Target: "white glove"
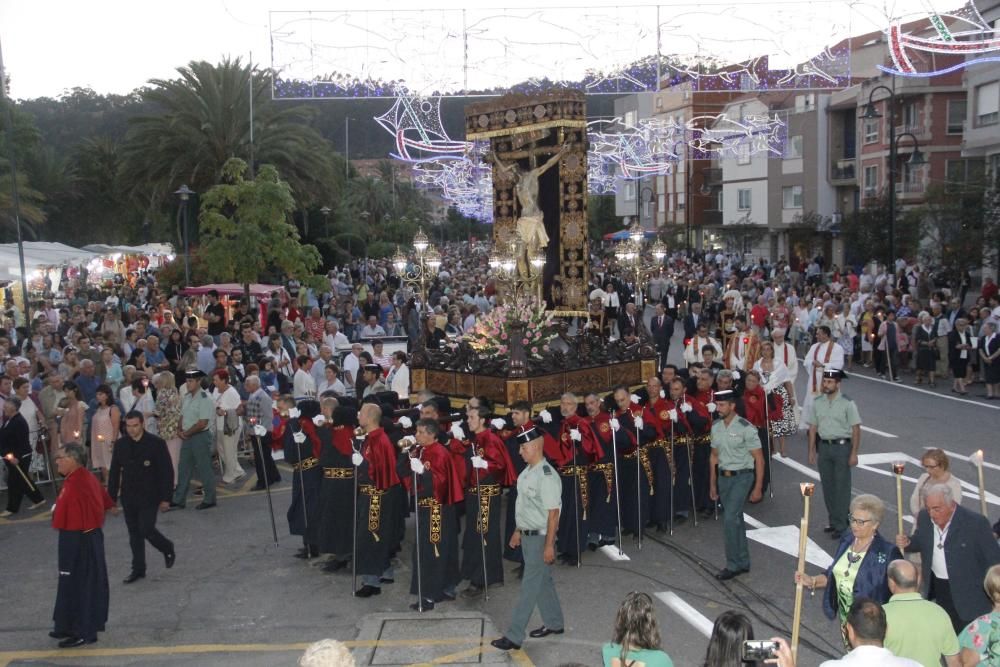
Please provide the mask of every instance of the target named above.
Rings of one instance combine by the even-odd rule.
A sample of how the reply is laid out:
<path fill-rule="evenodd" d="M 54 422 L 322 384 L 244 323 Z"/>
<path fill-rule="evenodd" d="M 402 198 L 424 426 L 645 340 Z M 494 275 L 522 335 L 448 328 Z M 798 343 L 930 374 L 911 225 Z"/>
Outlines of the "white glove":
<path fill-rule="evenodd" d="M 259 437 L 264 437 L 267 432 L 266 428 L 263 425 L 257 424 L 253 428 L 254 434 Z"/>
<path fill-rule="evenodd" d="M 670 420 L 676 422 L 678 419 L 678 414 L 676 409 L 670 409 L 668 412 L 668 416 Z"/>
<path fill-rule="evenodd" d="M 638 395 L 634 394 L 630 394 L 630 398 L 631 402 L 636 403 L 640 403 L 641 401 L 640 397 Z"/>
<path fill-rule="evenodd" d="M 634 424 L 635 428 L 641 430 L 643 427 L 644 422 L 641 416 L 639 417 L 635 417 L 633 421 L 634 421 Z"/>
<path fill-rule="evenodd" d="M 710 402 L 706 404 L 706 407 L 709 413 L 713 413 L 715 412 L 717 407 L 715 402 Z"/>
<path fill-rule="evenodd" d="M 685 402 L 681 404 L 680 408 L 682 412 L 687 413 L 691 411 L 692 407 L 689 403 Z"/>
<path fill-rule="evenodd" d="M 505 420 L 501 418 L 494 418 L 490 423 L 495 429 L 501 430 L 505 428 L 506 424 Z"/>
<path fill-rule="evenodd" d="M 355 451 L 352 454 L 352 464 L 355 466 L 359 466 L 363 463 L 364 459 L 361 453 Z"/>
<path fill-rule="evenodd" d="M 734 380 L 739 380 L 741 376 L 739 371 L 738 370 L 734 370 L 733 369 L 732 374 Z"/>
<path fill-rule="evenodd" d="M 548 424 L 552 422 L 552 417 L 551 413 L 547 410 L 543 410 L 539 413 L 539 417 L 543 423 Z"/>
<path fill-rule="evenodd" d="M 454 438 L 462 441 L 465 437 L 465 433 L 460 424 L 456 422 L 452 424 L 450 431 Z"/>
<path fill-rule="evenodd" d="M 571 429 L 570 434 L 571 440 L 578 442 L 582 440 L 582 435 L 579 429 Z"/>
<path fill-rule="evenodd" d="M 402 428 L 407 429 L 411 428 L 413 423 L 409 417 L 405 416 L 401 416 L 398 420 L 398 423 Z"/>
<path fill-rule="evenodd" d="M 290 418 L 297 419 L 300 417 L 301 413 L 297 407 L 293 407 L 288 410 L 288 415 Z"/>
<path fill-rule="evenodd" d="M 266 387 L 267 391 L 272 394 L 277 393 L 278 390 L 277 387 L 272 385 L 273 386 L 270 386 Z"/>
<path fill-rule="evenodd" d="M 423 408 L 422 403 L 418 403 L 415 407 L 415 408 L 418 412 Z"/>
<path fill-rule="evenodd" d="M 666 394 L 665 390 L 661 389 L 659 393 L 660 394 L 660 398 L 665 398 Z"/>
<path fill-rule="evenodd" d="M 294 433 L 292 437 L 294 442 L 300 444 L 306 441 L 306 436 L 304 432 L 301 431 Z"/>
<path fill-rule="evenodd" d="M 313 417 L 312 420 L 315 426 L 320 427 L 326 423 L 326 419 L 324 415 L 320 414 Z"/>
<path fill-rule="evenodd" d="M 413 472 L 421 476 L 425 471 L 425 467 L 421 460 L 417 458 L 410 458 L 410 467 Z"/>
<path fill-rule="evenodd" d="M 609 421 L 610 427 L 615 431 L 619 430 L 620 426 L 619 421 L 615 418 L 611 418 Z"/>
<path fill-rule="evenodd" d="M 485 470 L 488 469 L 488 462 L 483 458 L 478 456 L 474 456 L 471 458 L 471 462 L 474 468 Z"/>

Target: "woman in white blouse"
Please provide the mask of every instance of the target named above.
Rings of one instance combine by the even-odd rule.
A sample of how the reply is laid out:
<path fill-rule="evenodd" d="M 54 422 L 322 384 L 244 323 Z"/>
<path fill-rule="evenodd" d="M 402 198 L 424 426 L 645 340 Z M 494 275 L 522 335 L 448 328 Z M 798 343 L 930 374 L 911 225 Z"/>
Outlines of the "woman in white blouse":
<path fill-rule="evenodd" d="M 407 354 L 401 350 L 398 350 L 392 354 L 392 364 L 390 369 L 386 378 L 386 383 L 390 391 L 396 392 L 400 399 L 408 398 L 410 387 L 410 375 L 407 363 Z"/>
<path fill-rule="evenodd" d="M 782 418 L 777 420 L 771 420 L 772 435 L 778 446 L 777 454 L 785 457 L 785 437 L 797 434 L 798 426 L 798 421 L 795 416 L 795 396 L 793 383 L 787 367 L 781 360 L 776 358 L 773 344 L 769 341 L 764 341 L 761 345 L 761 357 L 755 362 L 754 367 L 761 375 L 765 392 L 773 392 L 779 396 L 782 402 Z"/>
<path fill-rule="evenodd" d="M 317 395 L 320 396 L 327 392 L 332 392 L 338 396 L 342 396 L 346 395 L 346 387 L 339 378 L 339 369 L 332 361 L 324 367 L 324 378 L 319 384 L 317 388 Z"/>

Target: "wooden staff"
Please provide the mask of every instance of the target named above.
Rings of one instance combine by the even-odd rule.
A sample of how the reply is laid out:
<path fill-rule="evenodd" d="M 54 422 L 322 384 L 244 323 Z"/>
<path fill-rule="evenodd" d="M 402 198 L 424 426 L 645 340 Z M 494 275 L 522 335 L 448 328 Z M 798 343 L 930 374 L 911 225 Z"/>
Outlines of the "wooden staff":
<path fill-rule="evenodd" d="M 970 461 L 976 465 L 978 474 L 979 492 L 982 515 L 989 517 L 988 513 L 984 479 L 984 467 L 983 463 L 984 459 L 982 450 L 978 450 L 970 457 Z"/>
<path fill-rule="evenodd" d="M 24 481 L 28 486 L 31 492 L 37 492 L 37 488 L 20 467 L 19 462 L 17 464 L 12 460 L 15 458 L 13 454 L 9 454 L 5 457 L 10 466 L 16 469 Z M 980 474 L 980 478 L 982 481 L 982 474 Z"/>
<path fill-rule="evenodd" d="M 800 490 L 804 500 L 803 517 L 800 524 L 799 546 L 797 570 L 799 575 L 795 594 L 793 620 L 791 639 L 791 650 L 794 658 L 797 654 L 801 617 L 801 610 L 804 586 L 801 580 L 804 578 L 806 553 L 808 541 L 809 512 L 810 498 L 814 492 L 816 486 L 812 483 L 800 483 Z"/>
<path fill-rule="evenodd" d="M 902 477 L 905 467 L 905 462 L 892 462 L 892 470 L 895 475 L 896 479 L 897 511 L 897 534 L 901 535 L 904 534 L 903 525 L 904 510 L 903 506 L 902 485 Z"/>

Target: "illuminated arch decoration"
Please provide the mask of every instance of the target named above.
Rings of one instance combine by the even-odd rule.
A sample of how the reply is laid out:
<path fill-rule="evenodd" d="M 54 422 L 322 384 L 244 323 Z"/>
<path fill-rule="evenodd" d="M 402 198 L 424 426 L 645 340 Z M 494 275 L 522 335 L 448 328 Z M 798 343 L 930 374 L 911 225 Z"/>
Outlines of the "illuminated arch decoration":
<path fill-rule="evenodd" d="M 913 25 L 905 19 L 893 21 L 886 31 L 892 67 L 878 66 L 883 72 L 906 77 L 930 77 L 942 75 L 980 64 L 1000 61 L 1000 31 L 993 29 L 981 15 L 973 3 L 969 1 L 962 9 L 949 12 L 933 12 L 924 16 L 925 21 L 919 21 L 917 29 L 904 30 L 904 25 Z"/>

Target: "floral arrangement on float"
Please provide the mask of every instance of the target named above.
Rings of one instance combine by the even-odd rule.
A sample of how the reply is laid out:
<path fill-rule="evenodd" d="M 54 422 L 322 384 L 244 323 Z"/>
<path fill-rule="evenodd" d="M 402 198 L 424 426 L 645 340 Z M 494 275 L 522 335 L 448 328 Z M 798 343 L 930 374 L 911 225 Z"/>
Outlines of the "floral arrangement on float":
<path fill-rule="evenodd" d="M 533 298 L 527 298 L 516 303 L 497 306 L 479 320 L 471 332 L 465 333 L 464 340 L 479 356 L 520 356 L 516 353 L 523 350 L 524 356 L 531 359 L 541 359 L 548 350 L 548 343 L 558 334 L 554 318 L 546 309 L 544 303 L 540 304 Z"/>

